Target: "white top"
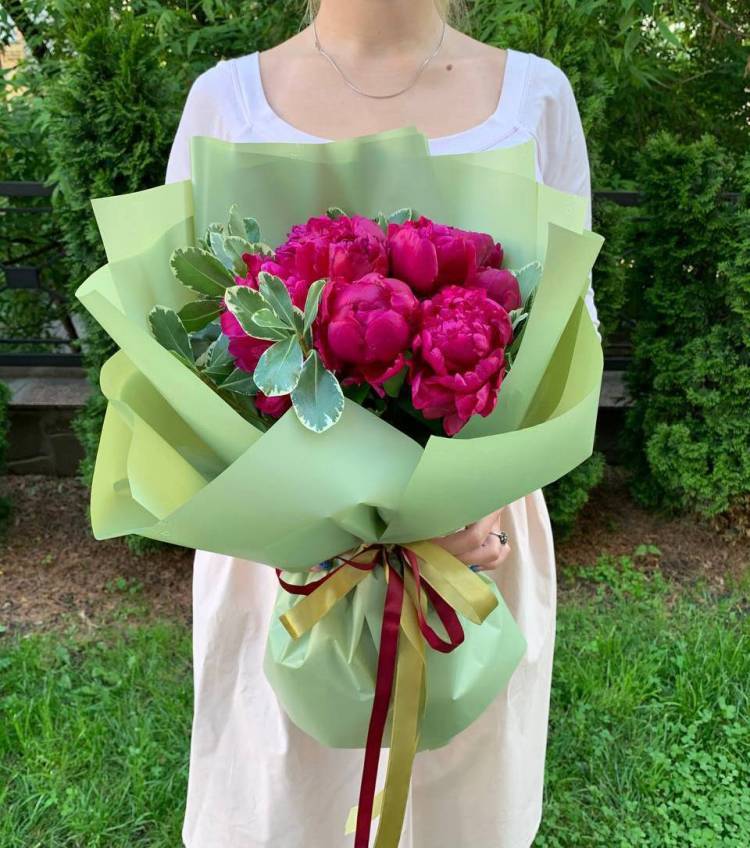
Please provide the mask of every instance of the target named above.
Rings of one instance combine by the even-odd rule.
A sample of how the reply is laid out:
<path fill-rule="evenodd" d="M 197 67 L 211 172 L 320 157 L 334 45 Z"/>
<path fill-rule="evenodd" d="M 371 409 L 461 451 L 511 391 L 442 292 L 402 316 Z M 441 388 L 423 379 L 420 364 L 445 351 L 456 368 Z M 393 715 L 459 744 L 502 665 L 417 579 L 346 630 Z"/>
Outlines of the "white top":
<path fill-rule="evenodd" d="M 463 131 L 429 139 L 431 153 L 435 155 L 478 151 L 510 146 L 534 139 L 537 152 L 537 179 L 554 188 L 588 198 L 589 204 L 586 226 L 591 227 L 590 174 L 586 143 L 574 94 L 567 76 L 550 61 L 529 53 L 509 49 L 501 94 L 494 112 L 480 123 Z M 286 121 L 272 109 L 264 91 L 260 73 L 258 51 L 234 59 L 222 60 L 198 76 L 191 86 L 171 149 L 166 172 L 166 183 L 190 177 L 189 140 L 192 135 L 208 135 L 235 142 L 295 142 L 322 143 L 330 140 L 309 134 Z M 597 332 L 600 326 L 591 285 L 585 299 Z"/>
<path fill-rule="evenodd" d="M 269 566 L 197 550 L 193 570 L 193 653 L 194 703 L 187 798 L 181 839 L 187 848 L 352 848 L 352 838 L 343 834 L 343 823 L 349 807 L 357 802 L 363 751 L 327 749 L 295 727 L 285 714 L 263 674 L 264 646 L 279 585 Z M 495 581 L 527 641 L 527 652 L 506 688 L 474 724 L 442 749 L 416 754 L 400 848 L 530 848 L 541 819 L 546 740 L 555 630 L 556 591 L 554 541 L 542 490 L 537 490 L 505 507 L 503 523 L 511 549 L 501 568 L 487 574 Z M 494 113 L 474 128 L 430 141 L 433 154 L 483 150 L 537 140 L 537 178 L 557 188 L 589 198 L 589 174 L 585 142 L 572 90 L 564 74 L 547 60 L 510 50 L 502 94 Z M 198 77 L 191 88 L 169 158 L 166 182 L 190 178 L 189 140 L 192 135 L 213 135 L 229 141 L 318 142 L 322 140 L 296 129 L 273 112 L 263 92 L 256 53 L 216 64 Z M 377 787 L 382 788 L 388 757 L 383 751 Z M 589 290 L 587 304 L 595 320 L 593 292 Z M 252 483 L 248 480 L 248 509 L 252 509 Z"/>

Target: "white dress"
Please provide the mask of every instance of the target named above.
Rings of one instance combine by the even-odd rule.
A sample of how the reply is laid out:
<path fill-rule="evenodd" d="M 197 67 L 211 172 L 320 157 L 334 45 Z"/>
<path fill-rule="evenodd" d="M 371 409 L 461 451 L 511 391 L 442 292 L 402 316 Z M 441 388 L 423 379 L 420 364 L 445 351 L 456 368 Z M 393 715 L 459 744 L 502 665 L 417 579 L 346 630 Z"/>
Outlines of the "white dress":
<path fill-rule="evenodd" d="M 264 645 L 278 582 L 268 566 L 198 550 L 194 559 L 193 590 L 194 705 L 187 804 L 182 835 L 186 848 L 350 848 L 353 840 L 342 832 L 347 812 L 357 802 L 363 752 L 325 748 L 296 728 L 284 714 L 262 672 Z M 540 824 L 555 623 L 556 589 L 554 548 L 548 514 L 541 489 L 509 505 L 505 521 L 513 552 L 494 576 L 528 643 L 528 651 L 507 688 L 478 720 L 443 749 L 417 754 L 401 848 L 529 848 Z M 573 92 L 566 76 L 550 62 L 532 54 L 509 51 L 501 96 L 494 114 L 472 129 L 430 140 L 433 155 L 483 150 L 537 140 L 537 178 L 556 188 L 589 197 L 589 170 L 585 140 Z M 262 88 L 257 52 L 218 63 L 200 75 L 190 89 L 168 162 L 166 182 L 189 178 L 189 139 L 192 134 L 211 135 L 231 141 L 326 142 L 292 126 L 272 110 Z M 588 289 L 587 305 L 598 328 L 592 289 Z M 386 750 L 381 758 L 380 789 L 387 760 Z"/>

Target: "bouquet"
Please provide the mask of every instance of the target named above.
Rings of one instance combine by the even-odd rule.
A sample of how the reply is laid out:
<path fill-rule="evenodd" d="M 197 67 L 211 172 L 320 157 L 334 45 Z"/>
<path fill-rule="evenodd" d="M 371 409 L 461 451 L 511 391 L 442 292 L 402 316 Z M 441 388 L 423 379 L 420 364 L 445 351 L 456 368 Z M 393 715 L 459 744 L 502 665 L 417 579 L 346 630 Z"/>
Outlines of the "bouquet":
<path fill-rule="evenodd" d="M 356 848 L 368 845 L 371 818 L 379 813 L 378 845 L 397 845 L 415 750 L 442 746 L 479 716 L 507 683 L 526 646 L 493 580 L 472 571 L 428 540 L 451 532 L 563 475 L 585 459 L 592 449 L 602 370 L 601 348 L 582 298 L 602 238 L 583 229 L 585 201 L 541 186 L 534 179 L 534 144 L 476 154 L 431 157 L 423 135 L 409 129 L 321 145 L 229 143 L 202 136 L 191 140 L 192 179 L 122 196 L 94 199 L 94 209 L 109 261 L 78 288 L 77 296 L 121 348 L 100 372 L 108 404 L 92 483 L 91 518 L 96 538 L 134 533 L 276 566 L 281 584 L 266 650 L 265 673 L 292 721 L 326 745 L 366 748 L 354 828 Z M 391 745 L 384 793 L 375 797 L 375 779 L 380 748 Z"/>

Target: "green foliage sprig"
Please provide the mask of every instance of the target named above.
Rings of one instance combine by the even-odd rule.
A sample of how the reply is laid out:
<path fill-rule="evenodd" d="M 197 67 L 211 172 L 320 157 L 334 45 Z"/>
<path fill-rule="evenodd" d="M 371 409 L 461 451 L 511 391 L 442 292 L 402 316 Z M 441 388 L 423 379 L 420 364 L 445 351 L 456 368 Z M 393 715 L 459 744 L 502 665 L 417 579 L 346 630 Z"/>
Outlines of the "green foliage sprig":
<path fill-rule="evenodd" d="M 150 313 L 150 322 L 155 338 L 223 396 L 248 419 L 266 429 L 266 423 L 251 399 L 261 390 L 267 397 L 290 396 L 295 413 L 303 425 L 314 432 L 323 432 L 335 424 L 343 414 L 344 396 L 336 376 L 325 367 L 313 345 L 313 328 L 326 279 L 315 281 L 308 291 L 304 311 L 295 306 L 283 281 L 277 276 L 262 271 L 258 276 L 258 290 L 235 284 L 235 274 L 246 274 L 243 253 L 269 255 L 273 250 L 260 241 L 260 228 L 255 218 L 241 218 L 235 205 L 230 209 L 228 224 L 212 223 L 197 246 L 174 250 L 170 265 L 176 278 L 199 297 L 178 311 L 157 305 Z M 261 356 L 252 375 L 236 367 L 228 350 L 228 338 L 219 334 L 217 321 L 225 304 L 249 336 L 272 343 Z M 199 356 L 197 350 L 211 327 L 213 339 Z"/>

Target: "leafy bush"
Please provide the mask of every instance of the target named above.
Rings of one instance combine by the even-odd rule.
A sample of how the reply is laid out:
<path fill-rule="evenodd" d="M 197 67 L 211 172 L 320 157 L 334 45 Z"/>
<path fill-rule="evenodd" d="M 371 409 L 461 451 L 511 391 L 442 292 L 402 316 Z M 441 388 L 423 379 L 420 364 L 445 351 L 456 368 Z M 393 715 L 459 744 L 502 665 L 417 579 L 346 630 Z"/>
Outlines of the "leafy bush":
<path fill-rule="evenodd" d="M 162 182 L 165 165 L 174 130 L 171 106 L 177 97 L 176 84 L 162 63 L 158 42 L 147 33 L 143 23 L 127 12 L 115 20 L 105 15 L 75 41 L 76 55 L 64 64 L 59 74 L 49 84 L 45 108 L 48 147 L 54 168 L 49 178 L 56 183 L 53 198 L 54 212 L 63 230 L 71 303 L 74 290 L 89 274 L 106 261 L 89 198 L 135 191 Z M 115 348 L 96 323 L 83 314 L 88 325 L 84 355 L 91 382 L 97 387 L 99 367 Z M 89 477 L 105 405 L 95 396 L 88 404 L 77 430 L 88 452 L 83 471 Z"/>
<path fill-rule="evenodd" d="M 638 320 L 633 334 L 634 354 L 627 381 L 634 404 L 627 414 L 625 446 L 635 471 L 634 493 L 646 505 L 693 510 L 709 517 L 724 512 L 750 491 L 750 418 L 746 412 L 750 388 L 750 226 L 748 165 L 741 173 L 745 191 L 739 210 L 721 196 L 736 177 L 722 149 L 710 136 L 688 145 L 663 132 L 652 139 L 643 152 L 639 178 L 644 192 L 643 221 L 638 230 L 638 251 L 632 281 Z"/>
<path fill-rule="evenodd" d="M 590 457 L 566 475 L 554 483 L 544 488 L 544 495 L 550 517 L 556 536 L 561 539 L 570 534 L 581 510 L 588 501 L 591 490 L 603 480 L 605 465 L 605 458 L 601 452 L 595 451 Z"/>
<path fill-rule="evenodd" d="M 727 0 L 699 4 L 685 0 L 543 0 L 475 0 L 471 5 L 472 35 L 495 45 L 529 51 L 550 59 L 567 73 L 575 90 L 589 146 L 594 184 L 596 188 L 631 188 L 639 150 L 656 130 L 666 127 L 690 140 L 708 129 L 719 135 L 723 145 L 738 154 L 747 148 L 750 131 L 750 106 L 746 91 L 747 38 L 750 31 L 750 5 Z"/>
<path fill-rule="evenodd" d="M 126 11 L 114 19 L 108 12 L 108 4 L 99 4 L 78 23 L 72 22 L 69 38 L 76 51 L 49 83 L 45 109 L 47 144 L 53 164 L 50 180 L 56 183 L 53 198 L 56 218 L 63 228 L 70 302 L 83 316 L 87 330 L 83 351 L 88 376 L 95 390 L 73 425 L 86 453 L 80 469 L 85 482 L 90 483 L 106 404 L 98 389 L 99 371 L 104 361 L 116 350 L 110 339 L 76 302 L 72 292 L 91 273 L 106 261 L 89 198 L 130 192 L 161 183 L 175 127 L 174 106 L 181 94 L 179 83 L 165 66 L 160 45 L 143 21 Z M 148 544 L 139 539 L 132 542 L 138 551 Z"/>
<path fill-rule="evenodd" d="M 615 336 L 630 331 L 633 321 L 629 311 L 628 296 L 628 278 L 633 259 L 632 235 L 634 222 L 638 215 L 638 209 L 620 206 L 611 201 L 594 198 L 593 207 L 593 229 L 606 238 L 593 272 L 593 283 L 597 312 L 600 322 L 600 331 L 604 346 Z"/>

